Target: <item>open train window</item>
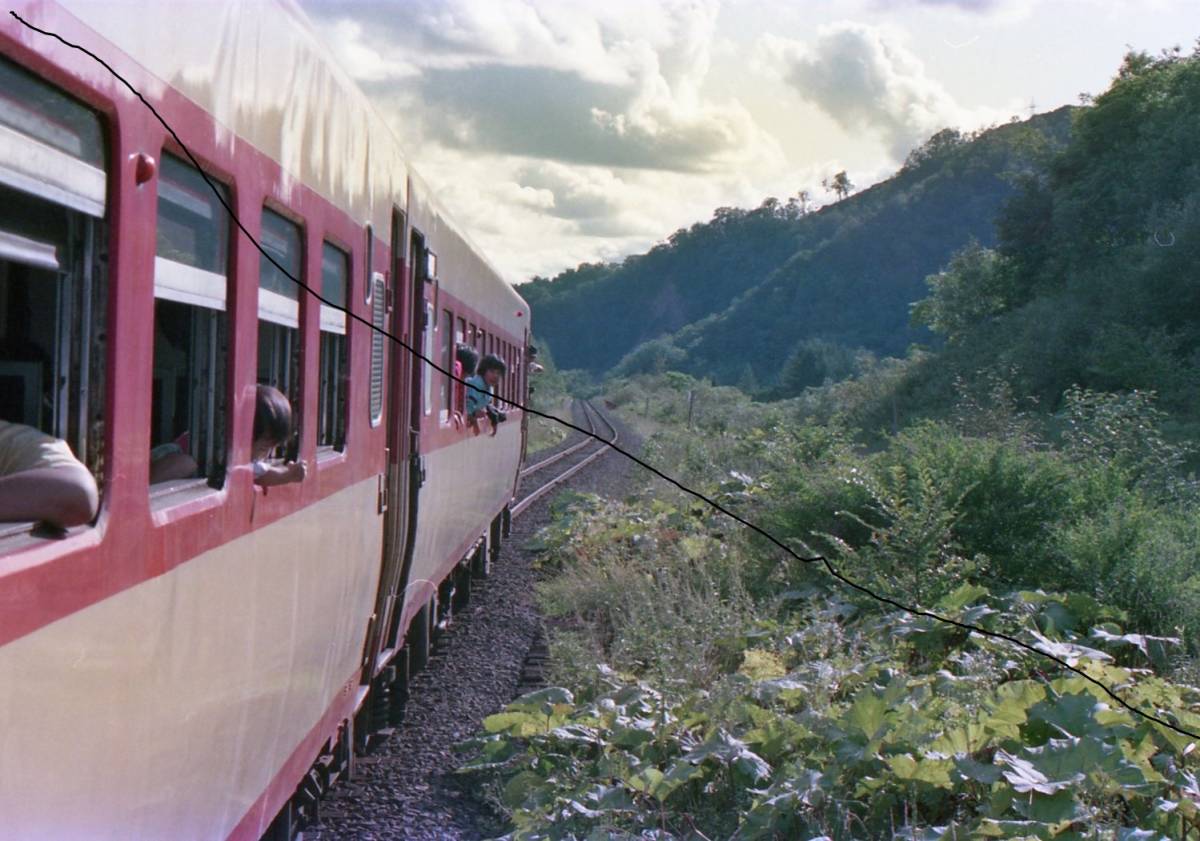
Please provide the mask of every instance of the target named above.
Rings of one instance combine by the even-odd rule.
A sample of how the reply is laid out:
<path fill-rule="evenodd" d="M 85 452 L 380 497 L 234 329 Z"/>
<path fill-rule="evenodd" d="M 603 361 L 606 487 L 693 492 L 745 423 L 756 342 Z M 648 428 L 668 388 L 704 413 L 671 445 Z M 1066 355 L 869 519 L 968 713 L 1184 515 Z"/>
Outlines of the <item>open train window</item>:
<path fill-rule="evenodd" d="M 525 379 L 527 371 L 524 362 L 524 352 L 520 349 L 516 349 L 516 363 L 514 367 L 516 374 L 516 393 L 515 402 L 518 404 L 523 404 L 527 398 L 525 391 Z"/>
<path fill-rule="evenodd" d="M 433 302 L 426 300 L 425 309 L 422 354 L 426 360 L 435 360 L 435 355 L 434 345 L 436 322 L 436 310 Z M 433 411 L 433 390 L 434 380 L 437 373 L 430 361 L 426 361 L 423 382 L 423 409 L 425 415 L 431 415 Z"/>
<path fill-rule="evenodd" d="M 454 363 L 454 344 L 452 340 L 454 317 L 450 310 L 443 310 L 439 333 L 438 363 L 447 373 L 438 375 L 439 387 L 439 418 L 441 424 L 449 424 L 452 396 L 454 392 L 452 375 Z"/>
<path fill-rule="evenodd" d="M 504 349 L 503 358 L 507 366 L 506 374 L 503 379 L 503 399 L 506 404 L 511 404 L 512 392 L 513 361 L 511 353 L 511 346 L 508 342 L 504 342 Z"/>
<path fill-rule="evenodd" d="M 298 458 L 302 413 L 300 402 L 300 368 L 301 336 L 299 326 L 299 286 L 293 279 L 302 280 L 303 250 L 303 236 L 299 226 L 265 207 L 262 216 L 261 244 L 274 263 L 264 255 L 260 259 L 258 302 L 258 345 L 257 380 L 259 384 L 275 386 L 287 397 L 292 406 L 293 427 L 291 439 L 279 447 L 273 455 L 277 458 Z"/>
<path fill-rule="evenodd" d="M 150 484 L 166 493 L 205 482 L 217 488 L 223 485 L 227 434 L 226 380 L 228 349 L 226 302 L 228 278 L 229 220 L 219 200 L 198 170 L 169 155 L 163 156 L 158 186 L 153 368 L 152 389 Z M 229 193 L 218 183 L 223 199 Z M 164 496 L 156 489 L 151 495 Z"/>
<path fill-rule="evenodd" d="M 498 404 L 503 405 L 506 396 L 505 379 L 502 375 L 498 380 L 495 389 L 495 399 Z M 496 355 L 504 360 L 503 345 L 503 341 L 497 343 Z"/>
<path fill-rule="evenodd" d="M 345 312 L 323 303 L 320 308 L 320 339 L 319 362 L 320 374 L 317 441 L 318 447 L 340 451 L 344 449 L 347 424 L 347 403 L 348 361 Z M 349 254 L 327 242 L 322 245 L 322 297 L 338 307 L 345 307 L 349 298 Z"/>
<path fill-rule="evenodd" d="M 103 481 L 107 275 L 106 270 L 106 154 L 102 121 L 95 111 L 0 57 L 0 420 L 31 426 L 67 442 L 75 456 L 91 470 L 99 486 Z M 0 526 L 0 535 L 28 530 L 26 526 Z"/>

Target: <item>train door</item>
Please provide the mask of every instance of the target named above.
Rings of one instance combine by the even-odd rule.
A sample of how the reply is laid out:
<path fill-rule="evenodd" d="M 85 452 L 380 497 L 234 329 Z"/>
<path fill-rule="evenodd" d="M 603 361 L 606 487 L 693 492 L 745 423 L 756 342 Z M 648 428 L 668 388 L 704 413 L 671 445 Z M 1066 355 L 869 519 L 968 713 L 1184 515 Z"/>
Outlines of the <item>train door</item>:
<path fill-rule="evenodd" d="M 383 420 L 386 431 L 387 455 L 385 482 L 384 543 L 381 574 L 374 616 L 364 652 L 363 683 L 370 682 L 391 657 L 396 646 L 395 634 L 391 632 L 403 604 L 401 589 L 405 557 L 411 546 L 415 516 L 409 468 L 412 444 L 407 433 L 409 386 L 412 373 L 411 357 L 400 343 L 377 335 L 371 339 L 386 342 L 388 363 L 387 377 L 389 385 Z M 391 252 L 386 296 L 389 303 L 382 323 L 390 334 L 409 344 L 408 314 L 413 307 L 406 294 L 408 267 L 405 245 L 407 227 L 404 214 L 396 210 L 393 215 L 391 238 Z"/>
<path fill-rule="evenodd" d="M 411 581 L 411 572 L 416 534 L 420 487 L 424 482 L 424 464 L 421 451 L 421 429 L 425 390 L 428 386 L 426 367 L 413 352 L 402 349 L 408 361 L 409 375 L 405 397 L 408 402 L 406 414 L 397 414 L 396 429 L 403 428 L 407 436 L 407 488 L 409 528 L 404 552 L 399 594 L 394 615 L 389 618 L 389 639 L 392 646 L 402 643 L 405 630 L 403 626 L 405 602 L 429 598 L 431 594 L 422 590 L 420 582 Z M 409 241 L 410 268 L 407 284 L 408 316 L 406 324 L 406 345 L 415 350 L 423 350 L 427 332 L 433 325 L 429 319 L 432 304 L 430 286 L 432 254 L 428 251 L 423 233 L 413 229 Z M 410 641 L 417 662 L 410 664 L 416 668 L 423 667 L 428 648 L 431 617 L 422 614 L 412 620 L 417 638 Z"/>
<path fill-rule="evenodd" d="M 432 595 L 421 591 L 420 582 L 410 582 L 421 484 L 425 482 L 425 466 L 421 456 L 421 433 L 422 397 L 428 387 L 426 366 L 411 353 L 396 343 L 396 361 L 406 372 L 402 388 L 397 388 L 391 425 L 397 456 L 392 474 L 396 489 L 395 534 L 404 538 L 396 541 L 397 559 L 394 594 L 383 617 L 382 627 L 386 629 L 382 650 L 390 655 L 403 641 L 404 604 Z M 427 250 L 424 235 L 414 229 L 409 235 L 407 276 L 401 276 L 404 302 L 403 312 L 396 318 L 396 327 L 408 348 L 423 349 L 427 331 L 432 328 L 428 314 L 433 304 L 428 292 L 432 254 Z M 413 619 L 417 635 L 422 637 L 422 626 L 427 631 L 428 617 Z M 394 231 L 394 247 L 402 251 L 404 229 Z M 413 640 L 416 649 L 424 649 L 428 642 L 427 637 Z M 419 668 L 424 662 L 412 663 Z"/>

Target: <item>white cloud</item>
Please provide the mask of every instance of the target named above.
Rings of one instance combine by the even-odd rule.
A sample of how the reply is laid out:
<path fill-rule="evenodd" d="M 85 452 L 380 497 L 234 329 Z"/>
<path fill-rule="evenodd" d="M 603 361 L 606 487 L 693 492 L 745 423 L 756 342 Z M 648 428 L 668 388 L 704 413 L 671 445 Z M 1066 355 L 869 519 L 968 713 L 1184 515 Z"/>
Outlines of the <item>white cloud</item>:
<path fill-rule="evenodd" d="M 663 239 L 673 228 L 707 217 L 717 205 L 758 203 L 786 162 L 779 144 L 735 97 L 716 99 L 706 93 L 721 0 L 666 0 L 656 3 L 608 0 L 603 5 L 560 0 L 409 0 L 400 7 L 363 0 L 306 3 L 323 37 L 389 121 L 426 180 L 460 223 L 512 281 L 554 272 L 578 262 L 617 258 Z"/>
<path fill-rule="evenodd" d="M 897 35 L 875 26 L 848 21 L 821 26 L 812 44 L 767 35 L 762 39 L 760 63 L 774 68 L 798 95 L 818 106 L 848 132 L 870 131 L 879 135 L 894 160 L 903 160 L 909 151 L 937 130 L 949 126 L 971 129 L 999 119 L 1002 115 L 991 109 L 973 109 L 960 106 L 940 82 L 928 76 L 920 59 L 902 44 Z"/>
<path fill-rule="evenodd" d="M 582 12 L 577 4 L 551 0 L 416 0 L 398 8 L 361 1 L 311 4 L 323 33 L 352 74 L 375 95 L 421 102 L 420 131 L 435 142 L 467 148 L 589 164 L 708 172 L 752 159 L 781 158 L 778 146 L 737 101 L 710 102 L 700 91 L 709 70 L 718 0 L 679 0 L 642 6 L 621 0 Z"/>

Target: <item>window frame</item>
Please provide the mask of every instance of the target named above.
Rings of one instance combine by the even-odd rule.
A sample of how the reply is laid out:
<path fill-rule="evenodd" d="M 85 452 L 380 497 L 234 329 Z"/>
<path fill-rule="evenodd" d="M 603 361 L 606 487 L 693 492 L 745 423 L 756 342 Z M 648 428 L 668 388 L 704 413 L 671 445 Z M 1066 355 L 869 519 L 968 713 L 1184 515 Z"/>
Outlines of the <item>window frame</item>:
<path fill-rule="evenodd" d="M 158 302 L 163 301 L 187 307 L 191 318 L 189 333 L 189 373 L 193 390 L 204 388 L 203 406 L 196 397 L 189 411 L 193 418 L 202 407 L 206 419 L 201 423 L 205 452 L 201 461 L 193 450 L 188 452 L 202 470 L 203 475 L 149 484 L 149 494 L 153 510 L 180 502 L 176 494 L 193 490 L 213 493 L 223 487 L 231 447 L 232 407 L 227 395 L 232 375 L 230 346 L 232 335 L 232 314 L 228 306 L 234 266 L 233 223 L 223 206 L 211 207 L 217 247 L 217 263 L 224 266 L 224 274 L 160 255 L 162 210 L 164 194 L 176 189 L 167 178 L 168 166 L 178 166 L 202 179 L 205 200 L 212 194 L 206 178 L 219 185 L 225 201 L 232 204 L 234 188 L 225 179 L 193 164 L 165 145 L 159 152 L 161 164 L 156 184 L 154 283 L 154 353 L 158 350 Z M 198 361 L 191 357 L 201 331 L 207 331 L 208 378 L 203 385 L 193 375 Z M 179 196 L 186 196 L 186 185 L 180 184 Z M 185 207 L 187 202 L 173 201 L 176 206 Z M 151 430 L 152 445 L 156 433 Z"/>
<path fill-rule="evenodd" d="M 318 456 L 345 452 L 352 432 L 350 392 L 351 366 L 351 346 L 348 314 L 319 301 L 317 352 L 317 413 L 316 448 Z M 325 285 L 325 260 L 329 250 L 337 252 L 344 265 L 342 305 L 348 312 L 354 297 L 354 262 L 352 252 L 335 237 L 327 234 L 321 238 L 322 297 L 329 298 Z M 331 408 L 327 402 L 327 344 L 338 348 L 337 370 L 330 374 L 337 379 L 333 390 L 334 404 Z M 322 443 L 323 432 L 328 433 L 326 415 L 329 411 L 333 413 L 328 421 L 332 426 L 332 443 Z M 340 410 L 340 426 L 337 416 Z"/>
<path fill-rule="evenodd" d="M 454 327 L 456 317 L 450 308 L 442 308 L 439 326 L 441 332 L 438 363 L 445 368 L 446 373 L 438 376 L 440 384 L 439 403 L 439 419 L 441 426 L 451 425 L 451 414 L 455 411 L 454 400 L 454 383 L 453 375 L 455 356 Z"/>
<path fill-rule="evenodd" d="M 107 195 L 117 187 L 118 169 L 112 157 L 116 145 L 117 124 L 112 101 L 103 101 L 90 90 L 91 102 L 69 91 L 65 85 L 6 56 L 0 56 L 0 62 L 31 82 L 31 90 L 45 92 L 89 122 L 96 151 L 89 158 L 83 146 L 79 155 L 57 148 L 35 133 L 0 123 L 0 147 L 13 153 L 0 159 L 0 185 L 30 201 L 45 203 L 65 213 L 65 236 L 62 248 L 6 231 L 0 234 L 0 259 L 32 269 L 54 273 L 55 322 L 49 348 L 54 405 L 49 418 L 49 429 L 36 422 L 35 428 L 67 442 L 74 457 L 93 475 L 99 494 L 97 516 L 113 501 L 106 482 L 114 473 L 109 464 L 114 455 L 112 425 L 110 369 L 113 358 L 111 297 L 115 287 L 108 265 L 117 244 L 117 227 Z M 36 522 L 0 522 L 0 555 L 39 542 L 45 536 L 33 530 Z M 29 109 L 23 103 L 42 99 L 14 86 L 17 97 L 6 100 L 38 122 L 56 124 L 51 108 Z M 90 531 L 96 520 L 67 530 L 71 535 Z M 36 399 L 46 394 L 43 383 L 36 382 Z M 28 394 L 29 377 L 22 384 Z M 19 370 L 22 360 L 11 360 Z"/>

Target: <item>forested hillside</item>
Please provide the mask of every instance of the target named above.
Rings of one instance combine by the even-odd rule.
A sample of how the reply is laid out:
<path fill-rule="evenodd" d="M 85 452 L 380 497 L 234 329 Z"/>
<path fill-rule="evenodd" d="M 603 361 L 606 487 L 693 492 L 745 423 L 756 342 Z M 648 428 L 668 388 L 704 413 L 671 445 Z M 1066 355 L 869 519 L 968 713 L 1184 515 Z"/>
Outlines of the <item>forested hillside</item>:
<path fill-rule="evenodd" d="M 646 254 L 628 257 L 622 264 L 585 264 L 564 272 L 553 280 L 537 278 L 519 289 L 534 311 L 537 335 L 552 347 L 562 368 L 585 369 L 598 374 L 610 369 L 631 349 L 644 341 L 676 330 L 723 307 L 782 262 L 814 234 L 814 225 L 800 225 L 800 204 L 784 205 L 770 200 L 754 211 L 719 208 L 711 221 L 680 230 Z"/>
<path fill-rule="evenodd" d="M 603 373 L 643 344 L 624 367 L 626 372 L 659 365 L 696 372 L 708 372 L 721 381 L 736 381 L 748 362 L 761 382 L 776 380 L 778 365 L 801 341 L 818 335 L 849 348 L 864 347 L 878 353 L 897 352 L 927 332 L 908 326 L 907 305 L 923 295 L 923 279 L 972 237 L 990 245 L 994 240 L 993 218 L 1013 190 L 1014 177 L 1033 168 L 1050 150 L 1066 141 L 1070 108 L 968 137 L 944 130 L 912 154 L 903 169 L 890 179 L 813 213 L 797 199 L 784 203 L 770 198 L 754 211 L 720 208 L 711 221 L 674 233 L 666 243 L 617 265 L 583 265 L 552 280 L 538 279 L 520 288 L 536 312 L 536 333 L 552 347 L 561 366 Z M 686 329 L 672 342 L 653 341 L 682 328 Z"/>
<path fill-rule="evenodd" d="M 1053 403 L 1071 384 L 1106 391 L 1136 389 L 1157 391 L 1165 407 L 1196 417 L 1200 332 L 1200 106 L 1200 51 L 1189 57 L 1173 52 L 1155 59 L 1139 53 L 1128 56 L 1111 88 L 1078 113 L 1070 145 L 1024 187 L 998 219 L 999 241 L 995 251 L 974 249 L 959 255 L 947 270 L 929 278 L 931 296 L 913 314 L 948 339 L 946 350 L 914 371 L 910 389 L 926 401 L 956 377 L 969 377 L 984 367 L 1011 372 L 1018 393 Z"/>

